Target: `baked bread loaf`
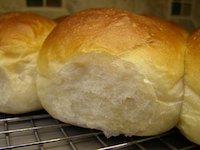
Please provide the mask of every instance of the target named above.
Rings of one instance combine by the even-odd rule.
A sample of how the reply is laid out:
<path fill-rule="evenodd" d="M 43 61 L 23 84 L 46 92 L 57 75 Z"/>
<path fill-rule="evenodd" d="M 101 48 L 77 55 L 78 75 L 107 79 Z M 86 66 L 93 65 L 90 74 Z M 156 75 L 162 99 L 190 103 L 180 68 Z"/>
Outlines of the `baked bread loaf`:
<path fill-rule="evenodd" d="M 200 29 L 196 31 L 189 37 L 188 42 L 188 50 L 186 51 L 185 60 L 185 85 L 184 100 L 181 112 L 180 119 L 180 120 L 177 127 L 178 127 L 183 134 L 190 140 L 195 143 L 200 144 L 200 77 Z"/>
<path fill-rule="evenodd" d="M 186 43 L 184 38 L 177 29 L 167 25 L 163 22 L 148 17 L 136 15 L 124 10 L 118 9 L 88 9 L 72 15 L 56 26 L 45 41 L 39 54 L 38 61 L 38 68 L 39 74 L 37 80 L 38 93 L 43 107 L 54 117 L 64 122 L 84 127 L 101 130 L 108 136 L 115 136 L 121 134 L 129 136 L 133 135 L 146 136 L 159 134 L 173 128 L 177 123 L 179 116 L 182 101 L 183 89 L 184 59 L 184 54 Z"/>
<path fill-rule="evenodd" d="M 40 109 L 42 108 L 37 96 L 36 85 L 35 80 L 37 71 L 36 70 L 36 58 L 43 42 L 55 25 L 53 21 L 41 16 L 30 13 L 20 12 L 14 12 L 10 13 L 0 14 L 0 88 L 0 112 L 14 114 L 24 113 Z"/>

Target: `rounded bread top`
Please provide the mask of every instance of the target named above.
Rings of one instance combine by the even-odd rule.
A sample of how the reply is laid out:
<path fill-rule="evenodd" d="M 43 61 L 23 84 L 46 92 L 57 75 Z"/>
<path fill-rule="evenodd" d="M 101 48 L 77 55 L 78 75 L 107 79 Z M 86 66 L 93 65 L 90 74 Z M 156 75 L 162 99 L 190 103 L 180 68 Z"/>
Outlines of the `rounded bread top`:
<path fill-rule="evenodd" d="M 36 14 L 25 12 L 12 12 L 8 13 L 5 13 L 0 15 L 0 57 L 9 58 L 18 58 L 22 56 L 25 56 L 33 52 L 39 51 L 44 40 L 55 25 L 55 22 L 45 17 Z"/>
<path fill-rule="evenodd" d="M 164 21 L 146 16 L 138 15 L 129 12 L 125 10 L 117 9 L 112 9 L 101 8 L 97 9 L 92 9 L 84 10 L 69 16 L 56 26 L 44 43 L 39 55 L 38 64 L 39 72 L 44 75 L 47 76 L 53 72 L 74 56 L 84 53 L 95 52 L 105 52 L 130 62 L 134 63 L 138 63 L 142 60 L 160 66 L 160 64 L 170 71 L 175 72 L 175 74 L 179 76 L 182 74 L 183 62 L 178 60 L 182 60 L 185 47 L 185 39 L 178 28 L 172 25 L 170 26 Z M 174 63 L 173 66 L 170 64 Z M 177 69 L 179 67 L 182 69 Z"/>

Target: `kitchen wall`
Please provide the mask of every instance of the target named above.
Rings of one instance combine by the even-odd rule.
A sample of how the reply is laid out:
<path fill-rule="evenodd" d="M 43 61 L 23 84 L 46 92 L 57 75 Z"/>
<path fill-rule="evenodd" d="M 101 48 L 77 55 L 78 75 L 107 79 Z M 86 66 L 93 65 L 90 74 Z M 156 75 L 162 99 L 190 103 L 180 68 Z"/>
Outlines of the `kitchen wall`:
<path fill-rule="evenodd" d="M 192 19 L 196 27 L 200 27 L 200 0 L 194 0 L 194 3 L 192 12 L 193 16 L 192 14 Z"/>
<path fill-rule="evenodd" d="M 200 0 L 0 0 L 0 12 L 19 11 L 29 11 L 38 13 L 42 15 L 47 16 L 51 18 L 56 18 L 60 16 L 71 14 L 80 10 L 93 7 L 114 7 L 123 8 L 133 12 L 148 15 L 152 15 L 171 20 L 180 24 L 190 31 L 193 31 L 195 28 L 200 27 Z"/>

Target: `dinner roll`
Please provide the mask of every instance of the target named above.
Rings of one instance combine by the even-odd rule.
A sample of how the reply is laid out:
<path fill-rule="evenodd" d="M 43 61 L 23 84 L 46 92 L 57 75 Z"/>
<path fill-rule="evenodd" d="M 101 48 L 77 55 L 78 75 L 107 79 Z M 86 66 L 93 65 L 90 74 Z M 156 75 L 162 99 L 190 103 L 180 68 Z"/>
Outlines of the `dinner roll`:
<path fill-rule="evenodd" d="M 38 93 L 43 107 L 54 117 L 64 122 L 83 127 L 102 130 L 108 137 L 123 134 L 127 136 L 136 135 L 145 136 L 158 134 L 166 131 L 174 127 L 178 120 L 182 101 L 183 89 L 184 57 L 185 45 L 185 40 L 181 34 L 174 28 L 174 30 L 164 23 L 152 18 L 137 15 L 121 9 L 105 9 L 90 9 L 82 11 L 70 16 L 55 27 L 44 43 L 38 57 L 38 68 L 39 74 L 37 80 Z"/>
<path fill-rule="evenodd" d="M 200 29 L 199 29 L 190 36 L 188 40 L 188 50 L 186 51 L 185 62 L 185 84 L 184 101 L 181 112 L 180 119 L 179 124 L 178 122 L 178 127 L 183 134 L 190 140 L 195 143 L 200 144 L 200 77 Z"/>
<path fill-rule="evenodd" d="M 29 13 L 21 12 L 14 12 L 10 13 L 0 14 L 0 88 L 0 112 L 14 114 L 24 113 L 32 111 L 41 109 L 42 108 L 37 95 L 35 79 L 36 77 L 36 58 L 43 42 L 55 25 L 54 22 L 44 17 Z"/>

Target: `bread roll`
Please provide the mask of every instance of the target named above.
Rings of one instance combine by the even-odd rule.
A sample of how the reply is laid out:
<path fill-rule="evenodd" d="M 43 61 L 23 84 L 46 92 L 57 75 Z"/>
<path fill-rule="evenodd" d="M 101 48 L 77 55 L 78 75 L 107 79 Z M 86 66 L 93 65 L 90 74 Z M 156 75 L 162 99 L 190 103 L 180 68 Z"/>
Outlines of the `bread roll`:
<path fill-rule="evenodd" d="M 189 37 L 188 42 L 188 50 L 186 51 L 185 62 L 185 84 L 184 101 L 181 112 L 180 119 L 179 124 L 178 122 L 178 127 L 183 134 L 190 140 L 195 143 L 200 144 L 200 28 L 199 30 L 195 32 Z"/>
<path fill-rule="evenodd" d="M 44 43 L 38 57 L 38 68 L 39 74 L 37 80 L 38 93 L 43 107 L 54 117 L 64 122 L 73 124 L 78 126 L 101 130 L 108 136 L 115 136 L 121 134 L 129 136 L 135 135 L 144 136 L 160 134 L 174 127 L 177 123 L 179 116 L 182 101 L 183 89 L 184 58 L 185 44 L 185 40 L 181 34 L 174 28 L 170 27 L 164 23 L 148 17 L 136 15 L 124 10 L 116 9 L 88 9 L 70 16 L 55 27 Z"/>
<path fill-rule="evenodd" d="M 36 58 L 44 40 L 53 28 L 55 24 L 54 22 L 44 17 L 29 13 L 17 12 L 11 13 L 0 14 L 0 88 L 0 112 L 14 114 L 24 113 L 40 109 L 42 108 L 37 96 L 35 79 L 36 77 Z"/>

